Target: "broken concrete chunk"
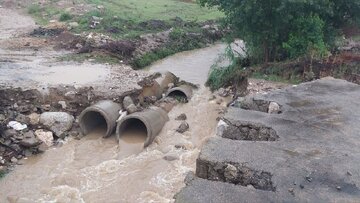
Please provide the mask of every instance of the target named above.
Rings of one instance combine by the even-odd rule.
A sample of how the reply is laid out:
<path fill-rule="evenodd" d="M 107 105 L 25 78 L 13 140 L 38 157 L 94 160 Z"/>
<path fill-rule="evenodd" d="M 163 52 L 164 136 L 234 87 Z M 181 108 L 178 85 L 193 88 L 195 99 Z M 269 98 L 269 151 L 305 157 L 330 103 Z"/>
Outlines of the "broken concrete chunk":
<path fill-rule="evenodd" d="M 275 102 L 270 102 L 268 109 L 268 113 L 271 114 L 277 114 L 281 113 L 281 109 L 279 104 Z"/>
<path fill-rule="evenodd" d="M 56 136 L 61 138 L 65 137 L 65 132 L 70 130 L 72 127 L 74 121 L 74 117 L 64 112 L 46 112 L 40 115 L 40 123 L 55 133 Z"/>
<path fill-rule="evenodd" d="M 53 133 L 49 131 L 45 131 L 42 129 L 38 129 L 40 130 L 36 130 L 35 133 L 36 137 L 48 146 L 52 146 L 53 144 L 53 139 L 54 141 L 53 134 Z"/>
<path fill-rule="evenodd" d="M 37 125 L 39 124 L 40 116 L 40 115 L 36 113 L 32 113 L 26 117 L 30 118 L 29 119 L 29 124 L 33 125 Z"/>

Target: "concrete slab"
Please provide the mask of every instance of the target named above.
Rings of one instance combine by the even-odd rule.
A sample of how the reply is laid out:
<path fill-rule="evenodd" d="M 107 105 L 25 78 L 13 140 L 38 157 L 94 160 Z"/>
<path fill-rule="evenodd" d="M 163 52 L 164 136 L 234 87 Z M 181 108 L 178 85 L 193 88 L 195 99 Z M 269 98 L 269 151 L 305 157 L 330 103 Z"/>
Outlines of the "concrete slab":
<path fill-rule="evenodd" d="M 224 119 L 227 124 L 220 137 L 211 138 L 205 145 L 197 161 L 196 178 L 175 197 L 177 202 L 216 202 L 354 202 L 360 202 L 360 86 L 340 80 L 332 79 L 324 79 L 281 90 L 274 91 L 266 95 L 258 95 L 246 98 L 238 106 L 243 108 L 230 107 Z M 270 114 L 266 112 L 270 102 L 275 102 L 280 105 L 282 114 Z"/>

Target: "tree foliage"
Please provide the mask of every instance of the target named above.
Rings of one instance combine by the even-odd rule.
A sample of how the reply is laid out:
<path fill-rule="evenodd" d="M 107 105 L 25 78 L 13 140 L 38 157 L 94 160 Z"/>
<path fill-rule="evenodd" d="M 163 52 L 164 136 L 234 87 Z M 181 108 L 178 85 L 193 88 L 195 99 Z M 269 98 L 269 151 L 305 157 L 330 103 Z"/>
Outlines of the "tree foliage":
<path fill-rule="evenodd" d="M 308 49 L 319 50 L 321 54 L 331 42 L 335 30 L 345 24 L 350 22 L 359 24 L 360 20 L 360 0 L 198 0 L 202 6 L 215 7 L 224 12 L 226 16 L 225 23 L 230 26 L 236 35 L 245 41 L 250 54 L 266 62 L 292 57 L 297 57 L 303 55 Z"/>

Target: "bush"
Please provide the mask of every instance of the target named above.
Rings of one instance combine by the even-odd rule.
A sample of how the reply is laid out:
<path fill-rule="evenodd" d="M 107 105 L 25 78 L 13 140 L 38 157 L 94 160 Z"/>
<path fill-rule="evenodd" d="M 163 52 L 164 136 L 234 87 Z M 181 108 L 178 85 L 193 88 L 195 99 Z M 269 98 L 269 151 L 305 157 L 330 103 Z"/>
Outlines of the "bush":
<path fill-rule="evenodd" d="M 175 28 L 171 33 L 170 31 L 169 38 L 172 40 L 178 40 L 186 36 L 186 32 L 183 29 L 179 28 Z"/>
<path fill-rule="evenodd" d="M 72 15 L 66 12 L 64 13 L 62 13 L 59 18 L 60 21 L 67 21 L 72 19 Z"/>
<path fill-rule="evenodd" d="M 360 22 L 360 0 L 325 0 L 321 1 L 313 0 L 247 0 L 238 0 L 234 1 L 224 0 L 198 0 L 202 6 L 214 7 L 219 9 L 224 12 L 226 16 L 225 21 L 227 26 L 231 27 L 237 37 L 245 41 L 250 54 L 256 59 L 262 59 L 261 62 L 268 62 L 286 59 L 286 55 L 294 57 L 304 53 L 308 49 L 323 52 L 327 45 L 331 45 L 334 39 L 331 35 L 329 31 L 341 28 L 345 23 L 352 22 Z M 310 33 L 311 37 L 303 36 Z M 305 31 L 300 31 L 301 28 L 305 28 Z M 318 37 L 314 36 L 319 33 Z"/>
<path fill-rule="evenodd" d="M 248 65 L 246 61 L 248 60 L 239 57 L 235 57 L 235 56 L 232 50 L 231 46 L 228 46 L 226 50 L 224 55 L 219 58 L 218 60 L 211 68 L 206 85 L 209 86 L 212 91 L 216 90 L 222 87 L 225 87 L 229 86 L 234 83 L 235 80 L 239 77 L 241 77 L 241 73 L 244 65 Z M 218 66 L 225 60 L 229 60 L 230 64 L 228 66 L 222 67 L 224 66 Z"/>
<path fill-rule="evenodd" d="M 294 27 L 290 33 L 288 41 L 283 43 L 282 47 L 286 50 L 287 54 L 290 58 L 296 58 L 307 54 L 315 50 L 317 56 L 321 57 L 327 53 L 327 49 L 326 45 L 324 41 L 324 28 L 325 22 L 317 15 L 309 15 L 311 16 L 297 18 L 294 22 Z"/>

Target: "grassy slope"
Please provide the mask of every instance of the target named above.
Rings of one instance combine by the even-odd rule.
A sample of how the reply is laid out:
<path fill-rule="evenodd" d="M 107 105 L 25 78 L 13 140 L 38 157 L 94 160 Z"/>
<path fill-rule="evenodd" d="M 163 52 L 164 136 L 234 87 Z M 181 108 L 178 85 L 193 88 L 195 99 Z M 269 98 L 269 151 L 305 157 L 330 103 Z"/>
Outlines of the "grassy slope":
<path fill-rule="evenodd" d="M 186 21 L 203 21 L 220 18 L 224 15 L 218 11 L 200 7 L 198 4 L 194 3 L 177 0 L 85 0 L 89 3 L 97 4 L 98 5 L 102 5 L 112 13 L 113 13 L 124 19 L 132 20 L 136 22 L 140 22 L 149 20 L 153 19 L 162 20 L 168 20 L 177 17 L 179 17 Z"/>

